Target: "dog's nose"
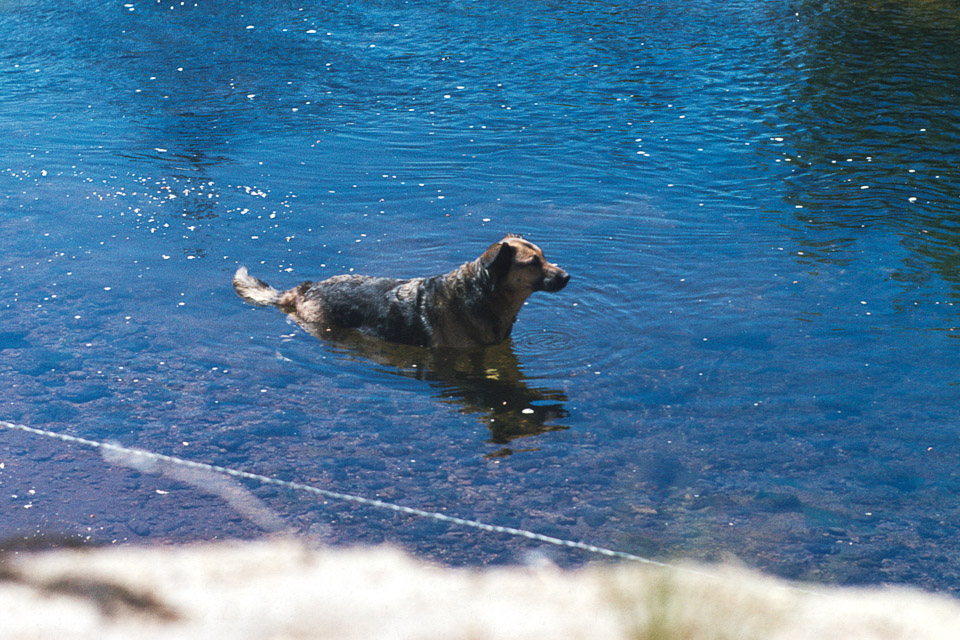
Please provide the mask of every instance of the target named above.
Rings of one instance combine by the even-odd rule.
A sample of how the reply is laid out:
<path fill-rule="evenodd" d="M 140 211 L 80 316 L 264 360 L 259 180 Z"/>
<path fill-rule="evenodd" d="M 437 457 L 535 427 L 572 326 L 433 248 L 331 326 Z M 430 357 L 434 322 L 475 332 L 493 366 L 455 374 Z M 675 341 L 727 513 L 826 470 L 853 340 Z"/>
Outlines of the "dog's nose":
<path fill-rule="evenodd" d="M 557 292 L 564 288 L 570 280 L 570 275 L 565 271 L 561 269 L 558 269 L 557 273 L 553 274 L 546 279 L 544 283 L 544 289 L 549 292 Z"/>

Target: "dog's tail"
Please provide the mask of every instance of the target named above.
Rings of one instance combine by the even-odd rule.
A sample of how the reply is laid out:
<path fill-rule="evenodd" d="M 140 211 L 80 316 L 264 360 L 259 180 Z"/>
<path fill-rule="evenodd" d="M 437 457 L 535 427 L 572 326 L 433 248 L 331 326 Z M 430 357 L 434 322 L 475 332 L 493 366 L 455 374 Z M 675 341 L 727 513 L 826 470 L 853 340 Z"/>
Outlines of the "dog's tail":
<path fill-rule="evenodd" d="M 235 290 L 239 296 L 248 302 L 260 306 L 280 306 L 281 302 L 282 292 L 275 289 L 263 281 L 250 275 L 245 267 L 241 266 L 237 271 L 233 279 L 233 285 Z"/>

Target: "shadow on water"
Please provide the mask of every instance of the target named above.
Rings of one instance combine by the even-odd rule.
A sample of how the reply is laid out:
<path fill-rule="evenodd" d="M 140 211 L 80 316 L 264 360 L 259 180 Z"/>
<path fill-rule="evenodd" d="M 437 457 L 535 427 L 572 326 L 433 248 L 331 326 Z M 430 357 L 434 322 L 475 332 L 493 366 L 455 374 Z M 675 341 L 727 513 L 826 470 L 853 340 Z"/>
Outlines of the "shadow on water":
<path fill-rule="evenodd" d="M 569 428 L 553 422 L 570 416 L 566 408 L 567 396 L 563 391 L 533 385 L 525 375 L 509 340 L 492 347 L 468 349 L 434 349 L 386 342 L 355 331 L 334 332 L 321 335 L 304 327 L 312 335 L 331 344 L 344 357 L 374 361 L 386 373 L 427 382 L 435 391 L 435 396 L 443 402 L 457 407 L 461 413 L 476 415 L 480 423 L 490 429 L 490 443 L 506 445 L 518 439 Z M 503 447 L 485 457 L 505 457 L 517 451 L 537 450 Z"/>

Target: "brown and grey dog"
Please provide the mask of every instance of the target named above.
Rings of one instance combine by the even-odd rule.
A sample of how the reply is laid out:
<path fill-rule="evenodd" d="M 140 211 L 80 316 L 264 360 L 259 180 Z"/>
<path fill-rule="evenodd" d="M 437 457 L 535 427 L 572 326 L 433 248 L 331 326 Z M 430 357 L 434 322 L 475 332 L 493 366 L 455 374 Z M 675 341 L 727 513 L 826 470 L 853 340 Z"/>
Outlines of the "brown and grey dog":
<path fill-rule="evenodd" d="M 283 292 L 248 274 L 246 267 L 240 267 L 233 279 L 234 288 L 242 298 L 256 305 L 274 306 L 289 314 L 310 332 L 318 336 L 341 329 L 355 329 L 388 341 L 432 347 L 472 347 L 494 345 L 509 337 L 519 311 L 525 300 L 536 291 L 556 292 L 564 288 L 571 277 L 563 269 L 546 261 L 540 248 L 517 235 L 510 234 L 486 250 L 479 258 L 445 274 L 426 278 L 399 279 L 342 274 L 319 282 L 307 282 Z"/>

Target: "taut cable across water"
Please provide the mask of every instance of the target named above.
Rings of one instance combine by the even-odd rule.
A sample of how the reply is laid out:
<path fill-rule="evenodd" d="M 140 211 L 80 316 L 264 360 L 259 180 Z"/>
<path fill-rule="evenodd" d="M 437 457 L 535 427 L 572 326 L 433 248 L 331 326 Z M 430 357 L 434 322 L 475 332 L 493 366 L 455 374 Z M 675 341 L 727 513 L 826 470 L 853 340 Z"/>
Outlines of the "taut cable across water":
<path fill-rule="evenodd" d="M 258 474 L 152 452 L 31 427 L 0 420 L 0 427 L 58 440 L 63 442 L 91 447 L 110 455 L 111 460 L 119 462 L 137 460 L 166 463 L 189 469 L 204 471 L 281 487 L 294 491 L 305 492 L 331 499 L 378 508 L 489 532 L 505 534 L 556 546 L 570 548 L 600 555 L 662 567 L 676 568 L 669 564 L 621 551 L 614 550 L 581 542 L 548 536 L 527 530 L 485 523 L 480 521 L 450 516 L 442 513 L 413 508 L 370 498 L 328 490 L 306 484 L 281 480 Z"/>

